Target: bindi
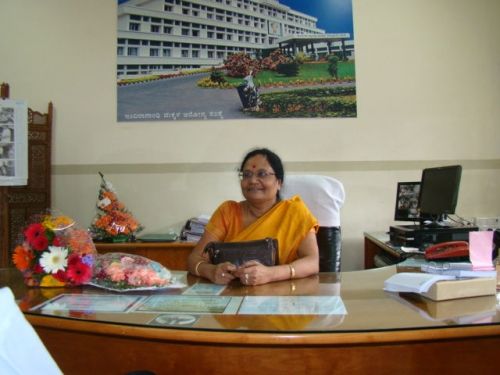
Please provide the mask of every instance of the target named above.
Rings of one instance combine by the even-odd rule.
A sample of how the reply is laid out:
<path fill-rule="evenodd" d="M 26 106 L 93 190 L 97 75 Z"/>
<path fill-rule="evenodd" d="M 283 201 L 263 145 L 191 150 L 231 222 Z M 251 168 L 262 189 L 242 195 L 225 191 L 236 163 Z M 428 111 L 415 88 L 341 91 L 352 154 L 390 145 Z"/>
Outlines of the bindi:
<path fill-rule="evenodd" d="M 252 169 L 255 169 L 256 167 L 256 165 L 252 165 Z"/>

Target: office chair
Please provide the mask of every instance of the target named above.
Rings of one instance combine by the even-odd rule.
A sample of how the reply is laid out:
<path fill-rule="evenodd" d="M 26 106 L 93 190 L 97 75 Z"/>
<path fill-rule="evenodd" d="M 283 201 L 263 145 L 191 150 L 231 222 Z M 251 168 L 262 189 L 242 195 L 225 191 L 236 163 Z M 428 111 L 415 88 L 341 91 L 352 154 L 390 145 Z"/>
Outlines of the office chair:
<path fill-rule="evenodd" d="M 49 375 L 62 373 L 33 328 L 25 318 L 15 301 L 12 291 L 8 287 L 0 288 L 0 374 L 24 375 L 25 374 L 40 374 Z"/>
<path fill-rule="evenodd" d="M 340 210 L 343 205 L 345 198 L 345 193 L 343 185 L 341 182 L 331 177 L 318 175 L 289 175 L 285 177 L 281 191 L 281 195 L 284 200 L 298 194 L 308 207 L 314 216 L 318 219 L 319 227 L 317 238 L 319 250 L 320 262 L 319 267 L 321 272 L 339 272 L 341 267 L 341 239 Z"/>

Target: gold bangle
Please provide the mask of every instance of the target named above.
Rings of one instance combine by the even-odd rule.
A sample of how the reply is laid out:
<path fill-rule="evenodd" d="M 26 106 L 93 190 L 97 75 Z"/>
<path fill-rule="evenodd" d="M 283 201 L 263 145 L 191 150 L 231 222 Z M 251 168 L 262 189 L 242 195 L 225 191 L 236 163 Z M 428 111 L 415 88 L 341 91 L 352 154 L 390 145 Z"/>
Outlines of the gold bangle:
<path fill-rule="evenodd" d="M 195 275 L 199 277 L 200 276 L 199 271 L 199 266 L 203 263 L 208 263 L 204 260 L 200 260 L 195 266 L 194 272 L 195 270 Z"/>
<path fill-rule="evenodd" d="M 288 264 L 288 265 L 290 269 L 290 279 L 294 279 L 295 277 L 295 269 L 292 264 Z"/>

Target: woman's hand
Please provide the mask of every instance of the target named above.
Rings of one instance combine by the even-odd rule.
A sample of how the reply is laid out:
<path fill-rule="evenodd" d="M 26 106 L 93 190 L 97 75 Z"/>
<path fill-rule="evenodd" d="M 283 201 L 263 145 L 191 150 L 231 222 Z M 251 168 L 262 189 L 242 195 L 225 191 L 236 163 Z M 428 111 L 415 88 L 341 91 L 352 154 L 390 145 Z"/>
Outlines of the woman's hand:
<path fill-rule="evenodd" d="M 235 277 L 239 278 L 242 284 L 247 285 L 259 285 L 267 283 L 272 281 L 272 273 L 271 268 L 263 265 L 257 261 L 253 261 L 246 262 L 241 266 L 237 268 L 233 274 Z"/>
<path fill-rule="evenodd" d="M 227 284 L 231 281 L 236 278 L 233 274 L 238 268 L 232 264 L 227 262 L 215 265 L 213 275 L 211 279 L 212 282 L 218 284 Z"/>

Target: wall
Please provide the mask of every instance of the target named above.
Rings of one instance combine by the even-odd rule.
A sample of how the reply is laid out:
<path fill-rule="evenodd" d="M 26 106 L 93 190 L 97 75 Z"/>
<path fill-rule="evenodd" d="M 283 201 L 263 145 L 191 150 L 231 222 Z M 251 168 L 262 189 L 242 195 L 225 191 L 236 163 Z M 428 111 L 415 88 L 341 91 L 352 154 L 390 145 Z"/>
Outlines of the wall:
<path fill-rule="evenodd" d="M 0 7 L 0 81 L 11 83 L 11 97 L 26 99 L 34 110 L 45 111 L 50 100 L 55 105 L 53 171 L 53 205 L 86 226 L 92 218 L 99 185 L 99 170 L 115 185 L 120 197 L 146 227 L 146 232 L 179 228 L 187 217 L 210 212 L 224 199 L 241 199 L 235 170 L 245 152 L 256 145 L 266 146 L 276 151 L 285 160 L 288 173 L 321 173 L 339 178 L 345 185 L 348 197 L 342 213 L 344 257 L 343 270 L 363 268 L 363 231 L 387 230 L 392 221 L 397 181 L 419 180 L 423 167 L 461 163 L 464 169 L 457 213 L 466 217 L 500 215 L 500 135 L 499 128 L 500 108 L 500 25 L 497 21 L 500 5 L 497 0 L 353 0 L 358 98 L 358 117 L 354 119 L 314 119 L 139 123 L 117 124 L 116 119 L 115 56 L 116 4 L 115 0 L 2 0 Z"/>

